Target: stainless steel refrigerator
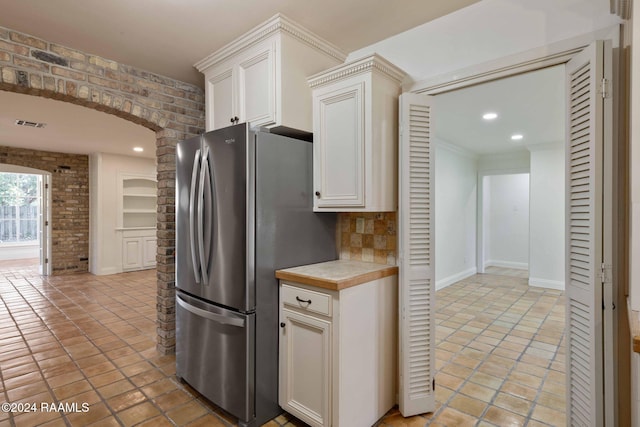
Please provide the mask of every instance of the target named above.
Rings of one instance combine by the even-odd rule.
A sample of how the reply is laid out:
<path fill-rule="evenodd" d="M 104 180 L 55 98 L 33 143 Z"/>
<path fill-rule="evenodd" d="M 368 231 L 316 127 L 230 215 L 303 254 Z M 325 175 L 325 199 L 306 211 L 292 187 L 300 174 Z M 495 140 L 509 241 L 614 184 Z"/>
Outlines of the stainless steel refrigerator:
<path fill-rule="evenodd" d="M 253 132 L 245 123 L 211 132 L 177 143 L 176 158 L 176 372 L 178 376 L 215 404 L 238 418 L 241 426 L 260 425 L 282 412 L 278 405 L 278 283 L 274 276 L 276 269 L 336 259 L 335 232 L 335 214 L 317 214 L 312 211 L 312 143 L 265 132 Z"/>

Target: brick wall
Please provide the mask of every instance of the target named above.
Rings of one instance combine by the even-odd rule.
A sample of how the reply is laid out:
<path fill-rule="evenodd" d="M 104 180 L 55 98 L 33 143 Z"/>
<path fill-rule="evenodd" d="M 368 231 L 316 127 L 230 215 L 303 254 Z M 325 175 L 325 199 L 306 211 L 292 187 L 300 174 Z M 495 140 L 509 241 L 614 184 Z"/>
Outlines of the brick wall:
<path fill-rule="evenodd" d="M 175 284 L 174 279 L 175 221 L 175 148 L 177 141 L 201 133 L 204 129 L 204 92 L 198 87 L 123 64 L 9 29 L 0 27 L 0 89 L 63 100 L 113 114 L 156 131 L 157 138 L 158 188 L 158 251 L 157 255 L 158 313 L 158 350 L 163 353 L 172 353 L 175 348 Z M 28 162 L 25 166 L 36 167 Z"/>
<path fill-rule="evenodd" d="M 53 274 L 61 274 L 88 271 L 89 227 L 89 214 L 88 157 L 84 155 L 79 155 L 22 149 L 0 146 L 0 163 L 22 166 L 33 168 L 51 173 L 51 236 L 52 250 L 50 262 Z"/>

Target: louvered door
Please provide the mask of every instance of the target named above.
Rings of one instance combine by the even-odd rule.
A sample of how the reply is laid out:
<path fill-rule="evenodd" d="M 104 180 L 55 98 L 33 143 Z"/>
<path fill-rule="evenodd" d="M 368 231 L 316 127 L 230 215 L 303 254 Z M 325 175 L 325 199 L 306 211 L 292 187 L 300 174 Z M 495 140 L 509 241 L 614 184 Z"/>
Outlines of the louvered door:
<path fill-rule="evenodd" d="M 566 264 L 567 368 L 567 424 L 573 426 L 600 426 L 604 424 L 603 306 L 603 293 L 601 275 L 601 266 L 603 262 L 602 228 L 603 208 L 603 176 L 604 118 L 609 116 L 605 111 L 601 88 L 605 67 L 605 46 L 603 42 L 595 42 L 567 63 L 567 128 L 566 161 L 567 179 L 566 192 Z"/>
<path fill-rule="evenodd" d="M 400 250 L 399 255 L 399 301 L 400 305 L 399 356 L 399 409 L 404 417 L 435 410 L 434 378 L 435 362 L 434 284 L 433 223 L 433 166 L 430 140 L 431 130 L 430 124 L 432 97 L 407 93 L 400 96 L 400 117 L 399 180 L 399 205 L 398 222 Z"/>

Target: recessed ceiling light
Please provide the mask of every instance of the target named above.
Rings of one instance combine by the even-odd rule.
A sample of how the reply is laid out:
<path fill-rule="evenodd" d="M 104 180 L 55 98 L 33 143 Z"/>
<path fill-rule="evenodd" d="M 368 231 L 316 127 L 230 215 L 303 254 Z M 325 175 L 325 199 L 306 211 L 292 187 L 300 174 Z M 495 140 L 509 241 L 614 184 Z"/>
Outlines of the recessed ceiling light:
<path fill-rule="evenodd" d="M 482 118 L 485 120 L 493 120 L 497 118 L 498 116 L 498 114 L 494 112 L 489 112 L 484 114 L 483 114 Z"/>
<path fill-rule="evenodd" d="M 523 135 L 521 134 L 514 134 L 511 136 L 511 140 L 512 140 L 516 141 L 521 140 L 523 139 Z"/>
<path fill-rule="evenodd" d="M 141 147 L 135 147 L 132 149 L 136 152 L 142 152 L 145 150 Z"/>

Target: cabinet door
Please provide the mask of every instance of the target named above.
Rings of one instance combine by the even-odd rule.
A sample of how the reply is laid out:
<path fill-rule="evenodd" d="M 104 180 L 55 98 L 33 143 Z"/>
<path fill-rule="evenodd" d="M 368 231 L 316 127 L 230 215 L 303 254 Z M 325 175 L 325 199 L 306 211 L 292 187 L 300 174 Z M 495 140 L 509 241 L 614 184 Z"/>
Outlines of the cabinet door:
<path fill-rule="evenodd" d="M 260 126 L 272 124 L 276 121 L 275 113 L 276 109 L 275 102 L 276 81 L 275 76 L 275 46 L 272 41 L 265 45 L 260 45 L 248 53 L 240 60 L 237 68 L 238 82 L 238 115 L 241 122 L 250 122 L 252 126 Z"/>
<path fill-rule="evenodd" d="M 123 238 L 123 270 L 127 270 L 138 269 L 142 268 L 142 255 L 143 251 L 142 244 L 142 238 L 138 237 L 132 238 Z"/>
<path fill-rule="evenodd" d="M 330 417 L 330 358 L 331 352 L 330 343 L 331 323 L 321 319 L 305 315 L 282 308 L 280 314 L 281 327 L 280 332 L 279 381 L 279 403 L 282 408 L 314 427 L 329 426 L 331 422 Z"/>
<path fill-rule="evenodd" d="M 154 235 L 153 237 L 143 237 L 143 258 L 142 262 L 144 267 L 154 267 L 156 264 L 157 242 L 157 239 Z"/>
<path fill-rule="evenodd" d="M 365 207 L 364 182 L 364 90 L 364 83 L 344 85 L 330 92 L 314 95 L 314 134 L 318 139 L 314 146 L 314 190 L 316 194 L 314 208 L 357 207 Z"/>
<path fill-rule="evenodd" d="M 213 72 L 213 76 L 207 79 L 206 92 L 207 99 L 206 126 L 207 131 L 213 130 L 232 125 L 231 119 L 236 116 L 235 109 L 233 77 L 233 69 L 229 67 L 218 72 Z"/>

